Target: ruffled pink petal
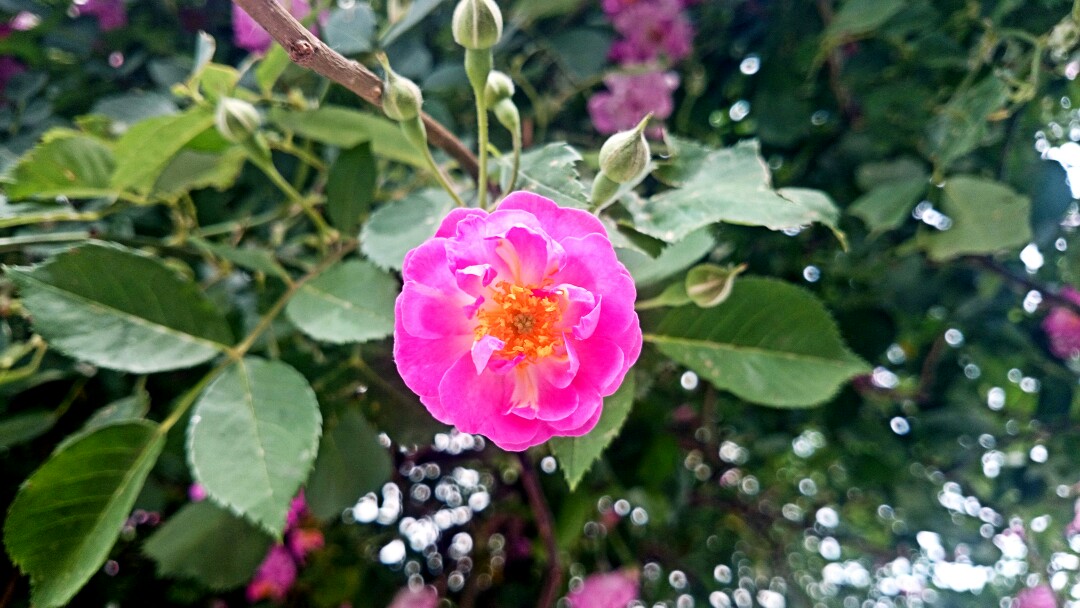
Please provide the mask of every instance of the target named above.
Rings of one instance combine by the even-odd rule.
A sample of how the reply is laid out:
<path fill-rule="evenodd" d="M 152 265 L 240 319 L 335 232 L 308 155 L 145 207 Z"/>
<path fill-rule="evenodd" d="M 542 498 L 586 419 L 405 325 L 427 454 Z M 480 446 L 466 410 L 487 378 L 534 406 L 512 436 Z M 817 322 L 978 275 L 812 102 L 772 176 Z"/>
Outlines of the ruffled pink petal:
<path fill-rule="evenodd" d="M 575 382 L 575 386 L 592 388 L 604 396 L 614 393 L 629 367 L 626 357 L 622 349 L 615 343 L 605 338 L 599 336 L 595 336 L 591 339 L 579 342 L 574 345 L 581 363 Z"/>
<path fill-rule="evenodd" d="M 476 216 L 481 218 L 485 218 L 489 215 L 486 211 L 474 208 L 465 208 L 457 207 L 450 211 L 440 224 L 434 236 L 436 238 L 447 238 L 455 235 L 458 223 L 464 219 L 469 217 Z"/>
<path fill-rule="evenodd" d="M 471 355 L 462 357 L 450 367 L 442 378 L 439 389 L 440 401 L 454 403 L 455 411 L 453 422 L 462 432 L 481 434 L 494 440 L 504 438 L 508 441 L 525 442 L 535 435 L 535 425 L 514 416 L 508 416 L 507 411 L 514 385 L 509 374 L 503 375 L 488 372 L 477 374 Z"/>
<path fill-rule="evenodd" d="M 487 334 L 475 342 L 471 350 L 471 356 L 476 369 L 476 374 L 480 374 L 487 368 L 491 355 L 505 347 L 505 342 Z"/>
<path fill-rule="evenodd" d="M 562 436 L 580 436 L 588 433 L 594 428 L 602 414 L 603 406 L 603 398 L 592 390 L 577 390 L 578 407 L 572 415 L 560 420 L 547 421 L 554 434 Z"/>
<path fill-rule="evenodd" d="M 605 335 L 620 335 L 632 324 L 639 323 L 633 305 L 636 298 L 636 288 L 629 274 L 617 259 L 609 242 L 601 235 L 590 235 L 582 239 L 568 238 L 561 242 L 566 252 L 566 264 L 552 277 L 556 282 L 576 285 L 604 298 L 604 307 L 597 324 L 596 330 Z"/>
<path fill-rule="evenodd" d="M 400 315 L 396 318 L 403 331 L 417 338 L 436 339 L 446 336 L 458 336 L 472 333 L 464 308 L 469 300 L 462 295 L 456 296 L 449 296 L 415 283 L 410 283 L 403 290 L 398 299 L 400 303 Z"/>
<path fill-rule="evenodd" d="M 406 254 L 403 264 L 402 273 L 406 283 L 411 281 L 448 294 L 456 294 L 461 292 L 449 261 L 447 249 L 448 240 L 444 239 L 431 239 Z"/>
<path fill-rule="evenodd" d="M 565 255 L 562 247 L 542 234 L 523 226 L 513 226 L 506 232 L 505 237 L 496 242 L 495 252 L 510 270 L 511 276 L 506 278 L 519 285 L 540 285 L 545 278 L 556 272 L 563 262 Z"/>
<path fill-rule="evenodd" d="M 405 330 L 404 325 L 403 297 L 399 296 L 395 306 L 394 358 L 400 375 L 408 387 L 422 397 L 438 397 L 440 380 L 448 369 L 462 356 L 469 353 L 473 339 L 471 334 L 452 335 L 434 340 L 415 337 Z"/>
<path fill-rule="evenodd" d="M 565 294 L 565 305 L 562 312 L 562 327 L 570 329 L 572 336 L 576 339 L 587 339 L 594 331 L 601 315 L 600 299 L 587 290 L 574 285 L 563 284 L 556 287 L 554 291 Z"/>
<path fill-rule="evenodd" d="M 566 342 L 563 353 L 551 356 L 539 361 L 533 366 L 541 379 L 555 388 L 564 388 L 570 385 L 576 376 L 580 366 L 580 361 L 571 342 Z"/>
<path fill-rule="evenodd" d="M 483 291 L 494 279 L 497 275 L 497 271 L 489 264 L 479 264 L 457 269 L 454 272 L 455 277 L 458 287 L 463 291 L 473 296 L 479 296 Z"/>
<path fill-rule="evenodd" d="M 589 234 L 596 233 L 606 237 L 607 233 L 602 223 L 593 215 L 583 210 L 560 207 L 552 201 L 542 196 L 530 192 L 518 191 L 506 196 L 498 207 L 498 211 L 523 210 L 533 215 L 549 236 L 557 242 L 569 237 L 583 237 Z"/>

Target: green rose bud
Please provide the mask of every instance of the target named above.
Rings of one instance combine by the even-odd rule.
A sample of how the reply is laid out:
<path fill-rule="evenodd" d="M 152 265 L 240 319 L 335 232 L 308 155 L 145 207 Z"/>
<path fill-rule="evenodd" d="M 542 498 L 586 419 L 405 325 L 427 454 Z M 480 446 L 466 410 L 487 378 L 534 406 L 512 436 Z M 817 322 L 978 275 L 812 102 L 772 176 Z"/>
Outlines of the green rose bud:
<path fill-rule="evenodd" d="M 644 134 L 644 128 L 653 114 L 649 113 L 634 129 L 613 134 L 603 145 L 599 154 L 599 163 L 601 171 L 607 178 L 617 183 L 626 183 L 638 177 L 646 168 L 650 159 L 650 150 Z"/>
<path fill-rule="evenodd" d="M 452 19 L 452 33 L 456 42 L 467 49 L 480 50 L 490 49 L 498 42 L 502 34 L 503 22 L 501 11 L 493 0 L 461 0 L 455 8 Z"/>
<path fill-rule="evenodd" d="M 411 80 L 399 75 L 391 69 L 385 54 L 381 54 L 377 57 L 386 72 L 382 95 L 382 105 L 384 113 L 391 119 L 399 122 L 411 120 L 419 115 L 423 101 L 420 88 Z"/>
<path fill-rule="evenodd" d="M 239 99 L 224 97 L 217 104 L 215 115 L 215 125 L 220 134 L 229 142 L 238 143 L 246 140 L 256 132 L 262 122 L 259 112 L 252 104 Z"/>
<path fill-rule="evenodd" d="M 503 72 L 496 71 L 492 71 L 488 74 L 484 93 L 485 95 L 485 106 L 491 108 L 501 101 L 510 98 L 514 95 L 515 87 L 511 78 Z"/>

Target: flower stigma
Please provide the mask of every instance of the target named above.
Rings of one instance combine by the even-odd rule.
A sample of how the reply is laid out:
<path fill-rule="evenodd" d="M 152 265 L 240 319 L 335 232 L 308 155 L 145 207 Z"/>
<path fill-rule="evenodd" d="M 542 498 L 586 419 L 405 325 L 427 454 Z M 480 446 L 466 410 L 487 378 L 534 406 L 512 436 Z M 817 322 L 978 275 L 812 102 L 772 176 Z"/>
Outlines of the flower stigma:
<path fill-rule="evenodd" d="M 501 280 L 492 287 L 489 303 L 477 312 L 478 323 L 474 331 L 477 340 L 487 335 L 493 336 L 506 344 L 497 354 L 502 358 L 513 360 L 519 365 L 535 362 L 551 355 L 563 346 L 561 323 L 562 312 L 559 301 L 562 292 L 548 290 L 528 285 L 517 285 Z"/>

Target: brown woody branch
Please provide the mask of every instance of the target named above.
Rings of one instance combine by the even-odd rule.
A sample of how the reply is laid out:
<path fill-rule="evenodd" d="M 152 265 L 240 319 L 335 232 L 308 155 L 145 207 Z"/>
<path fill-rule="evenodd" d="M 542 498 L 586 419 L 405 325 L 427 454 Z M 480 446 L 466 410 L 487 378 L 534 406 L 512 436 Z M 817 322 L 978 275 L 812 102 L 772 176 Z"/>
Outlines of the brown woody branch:
<path fill-rule="evenodd" d="M 535 522 L 544 545 L 548 561 L 548 571 L 537 604 L 537 608 L 549 608 L 554 607 L 563 578 L 552 515 L 542 490 L 536 470 L 526 453 L 519 451 L 518 456 L 521 467 L 521 482 L 531 509 L 535 518 Z"/>
<path fill-rule="evenodd" d="M 348 59 L 330 48 L 309 31 L 275 0 L 234 0 L 248 15 L 269 32 L 273 39 L 285 49 L 294 63 L 311 70 L 343 86 L 376 107 L 381 108 L 382 81 L 378 76 L 359 63 Z M 423 118 L 431 144 L 443 150 L 458 162 L 462 169 L 475 179 L 478 174 L 478 161 L 471 151 L 446 128 L 425 113 Z"/>

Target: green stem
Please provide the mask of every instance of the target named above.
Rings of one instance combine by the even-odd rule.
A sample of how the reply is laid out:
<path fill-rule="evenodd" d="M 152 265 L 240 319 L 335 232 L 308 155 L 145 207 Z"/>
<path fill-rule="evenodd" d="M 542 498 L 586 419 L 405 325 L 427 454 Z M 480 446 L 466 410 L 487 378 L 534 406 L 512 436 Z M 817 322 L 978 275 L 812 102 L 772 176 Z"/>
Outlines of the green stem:
<path fill-rule="evenodd" d="M 268 156 L 264 156 L 249 149 L 247 155 L 250 161 L 257 167 L 284 193 L 291 203 L 299 204 L 314 225 L 323 244 L 336 240 L 338 234 L 326 222 L 314 207 L 310 199 L 306 198 L 291 185 L 281 174 Z"/>
<path fill-rule="evenodd" d="M 418 116 L 410 120 L 406 120 L 399 123 L 401 129 L 403 133 L 413 146 L 423 154 L 429 168 L 442 188 L 447 192 L 459 207 L 464 207 L 465 203 L 456 192 L 448 177 L 443 172 L 436 162 L 427 143 L 426 129 L 421 118 Z"/>
<path fill-rule="evenodd" d="M 511 132 L 513 151 L 511 178 L 509 182 L 508 189 L 512 191 L 517 181 L 519 174 L 521 153 L 522 149 L 522 137 L 519 123 L 519 127 Z"/>
<path fill-rule="evenodd" d="M 477 205 L 482 209 L 486 207 L 488 183 L 487 172 L 487 164 L 489 133 L 487 110 L 484 93 L 488 75 L 493 62 L 491 49 L 482 50 L 466 49 L 465 58 L 465 64 L 466 72 L 474 93 L 477 116 L 478 154 Z"/>
<path fill-rule="evenodd" d="M 224 234 L 228 234 L 269 223 L 281 218 L 283 214 L 278 210 L 274 210 L 252 216 L 244 220 L 237 220 L 211 225 L 195 231 L 196 234 L 203 237 L 215 236 Z"/>

